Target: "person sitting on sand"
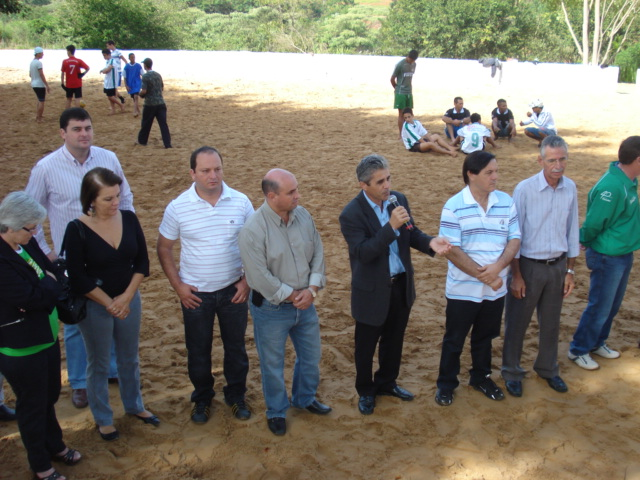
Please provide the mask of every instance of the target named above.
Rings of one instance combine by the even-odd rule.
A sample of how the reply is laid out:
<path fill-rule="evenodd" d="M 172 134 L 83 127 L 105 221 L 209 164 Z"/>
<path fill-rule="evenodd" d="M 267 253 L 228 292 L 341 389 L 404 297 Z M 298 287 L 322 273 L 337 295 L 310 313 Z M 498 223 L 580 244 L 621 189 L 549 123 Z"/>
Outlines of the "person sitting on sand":
<path fill-rule="evenodd" d="M 546 110 L 543 111 L 544 107 L 542 100 L 537 99 L 530 103 L 530 106 L 534 112 L 527 112 L 528 119 L 520 122 L 520 126 L 524 126 L 533 123 L 536 127 L 529 127 L 524 130 L 525 135 L 539 141 L 538 147 L 544 138 L 550 135 L 557 135 L 557 131 L 552 114 Z"/>
<path fill-rule="evenodd" d="M 502 148 L 496 144 L 489 129 L 480 123 L 481 121 L 481 114 L 475 113 L 470 116 L 471 124 L 465 126 L 458 131 L 458 136 L 453 143 L 454 146 L 460 143 L 462 144 L 461 149 L 464 153 L 468 154 L 485 149 L 485 141 L 496 148 Z"/>
<path fill-rule="evenodd" d="M 106 61 L 106 66 L 99 72 L 105 75 L 104 82 L 104 87 L 103 91 L 106 95 L 110 103 L 110 111 L 109 115 L 112 115 L 116 113 L 115 108 L 116 104 L 120 109 L 120 113 L 124 113 L 124 107 L 118 100 L 116 96 L 116 92 L 118 77 L 118 72 L 111 55 L 111 51 L 108 49 L 103 49 L 102 52 L 103 56 Z"/>
<path fill-rule="evenodd" d="M 424 153 L 430 151 L 447 154 L 456 157 L 457 155 L 456 149 L 445 141 L 437 134 L 429 134 L 420 122 L 414 117 L 412 108 L 406 107 L 403 111 L 404 122 L 401 132 L 401 138 L 406 149 L 412 152 L 419 152 Z"/>

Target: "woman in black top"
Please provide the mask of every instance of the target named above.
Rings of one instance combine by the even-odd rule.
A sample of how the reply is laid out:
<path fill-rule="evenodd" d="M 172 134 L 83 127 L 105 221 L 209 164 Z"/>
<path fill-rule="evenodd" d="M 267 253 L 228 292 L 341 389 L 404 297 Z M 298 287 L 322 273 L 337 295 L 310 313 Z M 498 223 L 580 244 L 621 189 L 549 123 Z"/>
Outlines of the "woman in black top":
<path fill-rule="evenodd" d="M 67 447 L 62 440 L 62 432 L 56 417 L 55 406 L 61 389 L 60 366 L 59 327 L 56 300 L 63 289 L 52 272 L 54 267 L 39 247 L 33 235 L 46 216 L 46 211 L 36 200 L 23 192 L 12 192 L 0 203 L 0 368 L 16 395 L 16 412 L 21 438 L 26 449 L 29 463 L 37 478 L 51 480 L 66 480 L 51 466 L 51 460 L 58 460 L 70 465 L 78 463 L 81 458 L 80 453 Z"/>
<path fill-rule="evenodd" d="M 113 412 L 109 404 L 108 377 L 111 346 L 115 343 L 120 392 L 125 411 L 146 423 L 158 426 L 160 422 L 158 418 L 144 408 L 140 390 L 138 347 L 141 317 L 141 304 L 138 288 L 144 277 L 149 275 L 149 262 L 144 235 L 137 218 L 133 212 L 119 210 L 121 178 L 109 169 L 98 167 L 88 172 L 83 179 L 80 197 L 84 214 L 76 221 L 70 222 L 65 233 L 65 245 L 71 289 L 88 297 L 87 316 L 79 325 L 87 350 L 87 394 L 90 407 L 102 438 L 108 441 L 117 439 L 119 434 L 113 423 Z"/>

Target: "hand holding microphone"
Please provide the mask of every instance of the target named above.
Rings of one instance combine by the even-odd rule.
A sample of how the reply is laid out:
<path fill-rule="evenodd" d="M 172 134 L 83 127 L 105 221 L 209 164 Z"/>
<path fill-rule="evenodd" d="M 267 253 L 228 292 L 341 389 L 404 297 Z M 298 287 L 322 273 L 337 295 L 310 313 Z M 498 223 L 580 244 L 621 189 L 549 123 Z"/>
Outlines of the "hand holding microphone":
<path fill-rule="evenodd" d="M 388 199 L 389 203 L 394 206 L 394 208 L 391 213 L 390 222 L 392 226 L 395 229 L 399 228 L 404 223 L 406 230 L 412 230 L 414 227 L 411 221 L 410 216 L 408 212 L 404 207 L 399 204 L 395 195 L 390 195 Z M 397 225 L 395 227 L 394 223 Z"/>

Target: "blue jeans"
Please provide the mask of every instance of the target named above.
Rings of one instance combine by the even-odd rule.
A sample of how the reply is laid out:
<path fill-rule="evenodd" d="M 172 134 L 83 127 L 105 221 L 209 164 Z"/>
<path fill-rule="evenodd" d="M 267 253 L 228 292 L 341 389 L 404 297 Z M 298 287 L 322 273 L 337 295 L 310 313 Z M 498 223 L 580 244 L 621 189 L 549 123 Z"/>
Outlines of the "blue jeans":
<path fill-rule="evenodd" d="M 544 134 L 545 136 L 556 135 L 557 133 L 553 130 L 542 127 L 540 128 L 532 127 L 525 128 L 525 132 L 526 131 L 532 134 L 536 139 L 540 139 L 541 140 L 543 138 L 541 134 Z"/>
<path fill-rule="evenodd" d="M 248 316 L 247 303 L 232 303 L 231 300 L 237 291 L 233 284 L 215 292 L 198 292 L 194 294 L 203 300 L 195 310 L 182 307 L 184 322 L 186 347 L 188 352 L 188 371 L 194 390 L 191 396 L 191 401 L 196 403 L 203 402 L 209 403 L 215 394 L 214 387 L 215 379 L 212 374 L 212 361 L 211 357 L 213 337 L 214 319 L 217 314 L 224 354 L 223 370 L 227 385 L 223 389 L 226 400 L 232 404 L 244 399 L 246 390 L 246 381 L 249 365 L 245 344 L 245 338 Z"/>
<path fill-rule="evenodd" d="M 586 252 L 586 260 L 587 266 L 591 271 L 588 304 L 582 315 L 570 346 L 570 353 L 574 355 L 583 355 L 602 346 L 609 336 L 613 320 L 621 305 L 626 290 L 628 279 L 633 263 L 633 253 L 619 256 L 610 256 L 599 253 L 589 247 Z"/>
<path fill-rule="evenodd" d="M 84 342 L 78 325 L 68 325 L 64 324 L 64 339 L 69 383 L 72 389 L 86 389 L 86 384 L 87 356 Z M 109 378 L 117 378 L 118 376 L 115 355 L 115 348 L 111 351 L 110 369 Z"/>
<path fill-rule="evenodd" d="M 87 301 L 87 317 L 79 324 L 86 347 L 87 353 L 87 394 L 89 405 L 98 426 L 113 425 L 113 412 L 109 404 L 109 394 L 108 383 L 110 356 L 113 345 L 115 345 L 117 365 L 119 374 L 119 386 L 121 398 L 126 414 L 138 414 L 144 410 L 140 389 L 139 358 L 138 351 L 141 317 L 141 306 L 140 295 L 137 291 L 130 304 L 130 314 L 124 319 L 118 319 L 107 312 L 105 307 L 91 300 Z"/>
<path fill-rule="evenodd" d="M 265 299 L 260 307 L 250 304 L 250 308 L 254 325 L 254 334 L 256 346 L 259 355 L 263 392 L 267 409 L 266 414 L 268 419 L 276 417 L 286 417 L 286 412 L 290 406 L 284 376 L 284 367 L 287 337 L 291 338 L 296 354 L 292 386 L 292 405 L 304 409 L 314 401 L 320 378 L 319 365 L 321 354 L 319 321 L 314 304 L 305 310 L 296 309 L 292 304 L 283 303 L 279 305 L 270 303 Z"/>

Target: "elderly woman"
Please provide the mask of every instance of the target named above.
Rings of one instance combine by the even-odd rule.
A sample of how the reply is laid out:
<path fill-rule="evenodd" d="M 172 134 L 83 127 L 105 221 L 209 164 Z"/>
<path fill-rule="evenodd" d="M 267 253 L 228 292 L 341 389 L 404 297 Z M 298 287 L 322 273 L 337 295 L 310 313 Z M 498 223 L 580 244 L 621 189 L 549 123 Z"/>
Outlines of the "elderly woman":
<path fill-rule="evenodd" d="M 52 272 L 54 267 L 33 238 L 36 227 L 46 218 L 46 211 L 38 202 L 24 192 L 12 192 L 0 203 L 0 368 L 16 394 L 16 412 L 21 438 L 26 449 L 29 463 L 37 478 L 49 480 L 66 479 L 52 467 L 51 460 L 58 460 L 70 465 L 78 463 L 81 458 L 80 453 L 66 446 L 62 438 L 62 432 L 57 420 L 54 406 L 58 399 L 61 387 L 60 366 L 59 327 L 56 300 L 62 289 Z"/>
<path fill-rule="evenodd" d="M 125 412 L 148 424 L 159 426 L 159 418 L 144 408 L 140 388 L 138 348 L 141 318 L 141 303 L 138 288 L 144 277 L 149 275 L 149 262 L 144 235 L 134 212 L 119 210 L 121 178 L 109 169 L 98 167 L 88 172 L 83 179 L 80 196 L 84 214 L 76 221 L 70 222 L 65 233 L 66 256 L 71 287 L 77 294 L 84 294 L 88 299 L 86 318 L 79 325 L 87 351 L 87 392 L 89 405 L 103 440 L 109 441 L 119 439 L 119 434 L 113 423 L 113 412 L 109 403 L 108 379 L 111 347 L 114 342 L 118 370 L 120 393 Z"/>

